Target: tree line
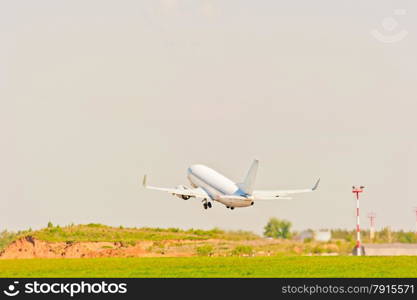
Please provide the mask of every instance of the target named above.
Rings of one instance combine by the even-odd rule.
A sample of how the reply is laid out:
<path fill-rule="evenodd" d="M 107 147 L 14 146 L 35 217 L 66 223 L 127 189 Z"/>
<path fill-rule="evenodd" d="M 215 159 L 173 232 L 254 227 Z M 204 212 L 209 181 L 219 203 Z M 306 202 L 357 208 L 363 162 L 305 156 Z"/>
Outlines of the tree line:
<path fill-rule="evenodd" d="M 371 231 L 366 229 L 361 231 L 361 238 L 363 243 L 417 243 L 417 236 L 415 232 L 399 230 L 395 231 L 390 229 L 388 226 L 379 230 L 375 231 L 372 240 L 371 238 Z M 289 221 L 275 218 L 270 218 L 270 219 L 264 228 L 264 237 L 274 238 L 291 239 L 299 237 L 300 232 L 290 230 L 293 224 Z M 356 230 L 340 229 L 330 229 L 332 240 L 343 240 L 348 242 L 352 242 L 356 240 Z M 315 232 L 311 229 L 307 229 L 306 231 Z"/>

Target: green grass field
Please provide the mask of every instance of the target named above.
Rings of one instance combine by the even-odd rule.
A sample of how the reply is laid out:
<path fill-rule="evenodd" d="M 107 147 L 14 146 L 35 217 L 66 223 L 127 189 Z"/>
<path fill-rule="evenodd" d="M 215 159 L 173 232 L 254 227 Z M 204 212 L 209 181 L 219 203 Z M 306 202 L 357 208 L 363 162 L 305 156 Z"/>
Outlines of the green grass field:
<path fill-rule="evenodd" d="M 177 258 L 126 258 L 62 259 L 34 259 L 0 260 L 0 277 L 133 277 L 417 277 L 417 257 L 353 257 L 349 256 L 329 257 L 281 256 L 277 257 L 199 257 Z"/>

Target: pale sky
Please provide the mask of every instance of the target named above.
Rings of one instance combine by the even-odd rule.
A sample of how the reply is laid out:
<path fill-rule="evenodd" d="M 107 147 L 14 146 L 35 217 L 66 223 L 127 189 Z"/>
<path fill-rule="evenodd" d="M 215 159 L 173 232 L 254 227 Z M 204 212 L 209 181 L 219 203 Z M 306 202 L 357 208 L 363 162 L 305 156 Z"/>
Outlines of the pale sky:
<path fill-rule="evenodd" d="M 260 233 L 270 216 L 292 221 L 295 229 L 314 228 L 354 228 L 355 201 L 351 192 L 352 183 L 367 186 L 361 202 L 362 222 L 368 228 L 366 214 L 371 211 L 377 214 L 376 225 L 409 230 L 415 228 L 417 164 L 416 118 L 417 104 L 417 1 L 326 1 L 160 0 L 138 1 L 7 1 L 0 0 L 0 228 L 13 230 L 44 227 L 48 221 L 59 224 L 99 222 L 107 225 L 245 229 Z M 256 189 L 303 188 L 312 186 L 319 176 L 323 179 L 317 193 L 296 196 L 293 200 L 261 202 L 250 208 L 229 210 L 219 203 L 206 212 L 198 200 L 184 201 L 161 192 L 143 190 L 138 183 L 146 172 L 151 184 L 168 187 L 187 183 L 186 168 L 193 163 L 206 164 L 236 181 L 241 181 L 254 157 L 260 160 Z"/>

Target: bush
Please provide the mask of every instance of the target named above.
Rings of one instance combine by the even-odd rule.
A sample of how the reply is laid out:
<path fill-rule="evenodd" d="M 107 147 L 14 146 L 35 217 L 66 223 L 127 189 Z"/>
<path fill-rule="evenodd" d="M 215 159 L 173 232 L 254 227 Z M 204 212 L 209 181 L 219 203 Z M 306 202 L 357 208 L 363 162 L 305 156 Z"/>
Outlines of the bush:
<path fill-rule="evenodd" d="M 165 248 L 165 244 L 161 241 L 157 241 L 153 243 L 153 246 L 157 248 L 163 249 Z"/>
<path fill-rule="evenodd" d="M 48 228 L 49 233 L 56 234 L 61 234 L 63 232 L 62 228 L 61 228 L 58 226 L 54 227 L 48 227 L 49 229 Z"/>
<path fill-rule="evenodd" d="M 90 223 L 86 225 L 87 227 L 94 228 L 106 227 L 107 226 L 97 223 Z"/>
<path fill-rule="evenodd" d="M 253 253 L 254 252 L 252 247 L 247 245 L 238 245 L 240 246 L 236 246 L 234 250 L 232 251 L 232 255 L 237 256 L 248 255 L 252 255 Z"/>
<path fill-rule="evenodd" d="M 414 243 L 417 242 L 415 233 L 411 232 L 398 232 L 398 238 L 399 242 L 404 243 Z"/>
<path fill-rule="evenodd" d="M 202 236 L 210 235 L 208 231 L 203 230 L 199 229 L 190 229 L 188 232 L 195 235 Z"/>
<path fill-rule="evenodd" d="M 8 232 L 7 230 L 0 232 L 0 251 L 7 247 L 9 244 L 15 240 L 17 236 L 16 234 L 12 232 Z"/>
<path fill-rule="evenodd" d="M 325 252 L 326 252 L 325 249 L 319 246 L 317 246 L 313 248 L 312 251 L 314 254 L 321 254 Z"/>
<path fill-rule="evenodd" d="M 123 240 L 119 242 L 121 246 L 121 247 L 125 247 L 126 248 L 130 246 L 135 246 L 136 244 L 136 242 L 134 241 L 123 241 Z"/>
<path fill-rule="evenodd" d="M 212 256 L 213 254 L 213 247 L 210 245 L 206 245 L 198 247 L 197 246 L 196 251 L 198 256 Z"/>
<path fill-rule="evenodd" d="M 50 220 L 47 224 L 47 228 L 53 228 L 53 224 Z"/>
<path fill-rule="evenodd" d="M 288 221 L 284 220 L 280 220 L 276 218 L 270 218 L 269 222 L 267 224 L 264 229 L 264 236 L 267 237 L 278 238 L 282 238 L 287 239 L 291 237 L 291 234 L 290 229 L 292 224 Z"/>

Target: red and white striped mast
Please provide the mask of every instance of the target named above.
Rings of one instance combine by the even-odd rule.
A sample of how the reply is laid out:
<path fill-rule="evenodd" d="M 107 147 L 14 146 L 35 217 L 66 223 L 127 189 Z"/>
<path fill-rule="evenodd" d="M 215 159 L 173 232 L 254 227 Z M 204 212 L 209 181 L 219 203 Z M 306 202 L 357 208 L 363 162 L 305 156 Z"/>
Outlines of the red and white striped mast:
<path fill-rule="evenodd" d="M 359 203 L 359 194 L 363 192 L 364 186 L 360 186 L 360 187 L 353 186 L 352 189 L 352 193 L 356 194 L 356 230 L 357 234 L 356 251 L 357 256 L 361 256 L 362 255 L 361 251 L 361 247 L 360 228 L 360 222 Z"/>

